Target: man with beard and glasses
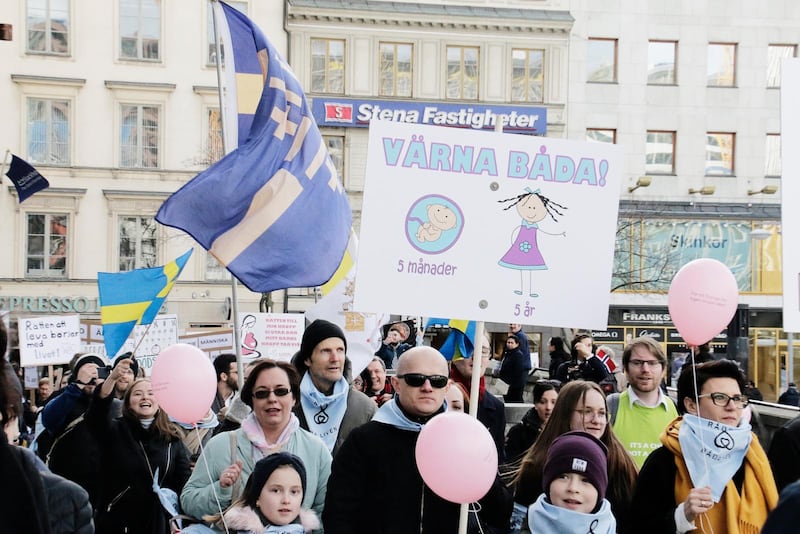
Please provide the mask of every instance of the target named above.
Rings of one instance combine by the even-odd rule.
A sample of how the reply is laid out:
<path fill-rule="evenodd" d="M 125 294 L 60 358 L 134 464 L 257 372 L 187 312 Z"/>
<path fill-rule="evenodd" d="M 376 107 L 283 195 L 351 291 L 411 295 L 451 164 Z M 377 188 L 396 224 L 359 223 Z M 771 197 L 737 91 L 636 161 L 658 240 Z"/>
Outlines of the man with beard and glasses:
<path fill-rule="evenodd" d="M 225 353 L 217 356 L 213 362 L 217 378 L 217 392 L 210 409 L 217 415 L 219 423 L 223 421 L 228 408 L 238 388 L 238 368 L 235 354 Z"/>
<path fill-rule="evenodd" d="M 610 419 L 613 431 L 628 451 L 640 470 L 651 451 L 661 446 L 660 435 L 668 424 L 678 416 L 676 407 L 671 399 L 663 393 L 660 387 L 667 365 L 667 359 L 659 343 L 650 337 L 640 337 L 632 340 L 624 349 L 622 363 L 628 382 L 626 391 L 608 396 Z"/>

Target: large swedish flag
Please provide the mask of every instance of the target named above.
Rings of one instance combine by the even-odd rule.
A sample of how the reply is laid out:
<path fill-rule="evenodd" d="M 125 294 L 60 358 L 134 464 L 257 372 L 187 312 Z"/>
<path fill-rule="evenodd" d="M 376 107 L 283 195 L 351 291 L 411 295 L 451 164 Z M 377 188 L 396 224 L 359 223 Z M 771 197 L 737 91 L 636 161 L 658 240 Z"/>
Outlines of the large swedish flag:
<path fill-rule="evenodd" d="M 268 292 L 276 289 L 317 286 L 328 281 L 341 262 L 350 235 L 351 215 L 349 203 L 325 144 L 311 113 L 302 88 L 287 63 L 248 18 L 223 2 L 213 2 L 220 15 L 217 19 L 222 29 L 221 41 L 226 48 L 225 61 L 226 76 L 225 101 L 234 100 L 235 104 L 225 106 L 226 145 L 233 130 L 232 109 L 236 113 L 237 149 L 186 184 L 166 200 L 155 217 L 159 223 L 186 231 L 247 287 L 254 292 Z"/>
<path fill-rule="evenodd" d="M 161 267 L 148 268 L 118 273 L 98 273 L 99 298 L 104 341 L 108 356 L 112 358 L 117 354 L 137 324 L 150 324 L 154 319 L 193 251 L 191 250 L 169 263 Z"/>

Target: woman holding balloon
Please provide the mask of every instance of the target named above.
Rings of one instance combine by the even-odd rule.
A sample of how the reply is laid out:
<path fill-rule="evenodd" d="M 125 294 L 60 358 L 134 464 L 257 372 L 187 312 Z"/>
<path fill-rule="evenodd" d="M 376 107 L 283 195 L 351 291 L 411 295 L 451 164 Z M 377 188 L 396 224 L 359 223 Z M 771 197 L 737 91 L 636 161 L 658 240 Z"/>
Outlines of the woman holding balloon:
<path fill-rule="evenodd" d="M 705 532 L 734 534 L 756 533 L 760 531 L 769 513 L 777 504 L 778 494 L 767 457 L 749 424 L 742 421 L 742 413 L 749 401 L 743 393 L 744 377 L 734 361 L 718 360 L 683 369 L 678 380 L 678 410 L 682 415 L 670 424 L 661 436 L 662 446 L 651 453 L 640 472 L 633 498 L 631 519 L 640 531 L 652 534 L 681 533 L 699 529 Z"/>
<path fill-rule="evenodd" d="M 113 392 L 118 381 L 130 373 L 131 359 L 125 358 L 114 367 L 109 376 L 96 391 L 86 415 L 88 427 L 101 445 L 100 493 L 96 510 L 95 522 L 97 531 L 106 533 L 141 532 L 165 534 L 170 532 L 169 519 L 177 514 L 178 497 L 190 473 L 188 452 L 180 440 L 179 433 L 157 402 L 150 379 L 137 379 L 129 386 L 124 396 L 121 417 L 110 421 L 109 413 L 112 408 Z M 164 500 L 170 504 L 165 506 Z"/>
<path fill-rule="evenodd" d="M 252 413 L 245 418 L 238 430 L 218 434 L 209 441 L 181 495 L 181 502 L 184 512 L 197 518 L 221 512 L 240 496 L 246 482 L 258 460 L 275 452 L 288 452 L 300 457 L 307 470 L 307 483 L 302 506 L 312 509 L 321 517 L 331 465 L 331 456 L 322 440 L 299 426 L 299 421 L 292 411 L 300 396 L 300 378 L 296 369 L 289 363 L 270 360 L 263 360 L 253 367 L 240 392 L 241 400 L 252 408 Z"/>

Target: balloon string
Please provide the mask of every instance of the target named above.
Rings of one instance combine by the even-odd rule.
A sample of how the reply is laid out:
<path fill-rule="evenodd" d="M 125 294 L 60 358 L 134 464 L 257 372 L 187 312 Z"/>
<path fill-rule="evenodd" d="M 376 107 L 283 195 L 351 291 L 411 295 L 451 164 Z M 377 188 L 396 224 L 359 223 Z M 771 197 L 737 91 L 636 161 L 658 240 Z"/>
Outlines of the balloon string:
<path fill-rule="evenodd" d="M 692 375 L 695 404 L 697 408 L 697 418 L 701 417 L 700 410 L 699 393 L 697 381 L 696 368 L 697 364 L 696 360 L 697 354 L 694 350 L 698 347 L 690 346 L 692 362 Z M 707 480 L 710 480 L 710 474 L 708 464 L 707 455 L 702 454 L 704 464 L 705 476 Z M 699 435 L 701 447 L 705 450 L 704 435 L 705 431 L 704 429 L 705 425 L 700 425 L 700 435 Z"/>
<path fill-rule="evenodd" d="M 202 439 L 199 434 L 199 430 L 196 421 L 193 425 L 200 448 L 200 454 L 203 459 L 203 463 L 207 473 L 208 477 L 211 482 L 212 493 L 213 493 L 225 531 L 226 533 L 229 530 L 225 519 L 220 500 L 214 485 L 212 476 L 209 469 L 208 462 L 206 457 Z"/>

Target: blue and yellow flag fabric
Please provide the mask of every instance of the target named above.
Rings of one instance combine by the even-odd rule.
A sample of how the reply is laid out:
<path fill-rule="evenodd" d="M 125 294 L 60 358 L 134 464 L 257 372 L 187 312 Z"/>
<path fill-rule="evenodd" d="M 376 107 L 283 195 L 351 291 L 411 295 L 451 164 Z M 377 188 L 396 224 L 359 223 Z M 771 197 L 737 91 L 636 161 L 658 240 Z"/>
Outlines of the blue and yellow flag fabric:
<path fill-rule="evenodd" d="M 225 95 L 232 98 L 235 94 L 240 112 L 238 148 L 190 181 L 166 200 L 155 217 L 158 222 L 186 231 L 247 287 L 254 292 L 267 292 L 278 289 L 317 286 L 328 281 L 341 262 L 348 242 L 352 220 L 348 199 L 299 83 L 289 66 L 253 23 L 246 16 L 222 2 L 214 2 L 224 15 L 217 20 L 224 29 L 221 41 L 226 48 L 225 69 L 236 71 L 236 88 L 227 87 Z M 253 90 L 261 88 L 247 137 L 240 132 L 246 127 L 246 103 L 252 107 Z"/>
<path fill-rule="evenodd" d="M 17 191 L 20 204 L 35 193 L 49 187 L 49 181 L 43 176 L 32 166 L 24 160 L 12 154 L 12 160 L 9 168 L 6 174 L 11 180 Z"/>
<path fill-rule="evenodd" d="M 450 332 L 444 343 L 439 350 L 445 357 L 449 361 L 472 357 L 474 350 L 474 342 L 476 327 L 475 321 L 451 319 L 430 318 L 426 324 L 426 329 L 431 326 L 436 325 L 448 325 L 450 328 Z"/>
<path fill-rule="evenodd" d="M 98 272 L 98 282 L 101 318 L 105 346 L 109 359 L 115 357 L 137 324 L 149 324 L 153 321 L 193 251 L 191 250 L 169 263 L 161 267 L 138 269 L 129 272 L 111 273 Z"/>

